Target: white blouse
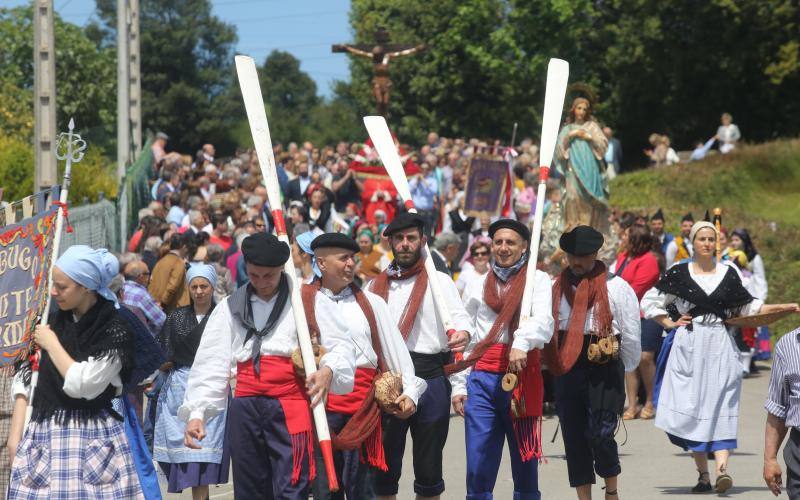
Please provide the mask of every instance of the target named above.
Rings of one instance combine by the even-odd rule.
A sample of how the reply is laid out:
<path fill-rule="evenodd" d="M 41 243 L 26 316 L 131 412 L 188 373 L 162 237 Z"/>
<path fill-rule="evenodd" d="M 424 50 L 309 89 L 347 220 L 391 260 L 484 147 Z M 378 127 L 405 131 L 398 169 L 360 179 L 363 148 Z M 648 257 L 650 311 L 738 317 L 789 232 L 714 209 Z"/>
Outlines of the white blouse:
<path fill-rule="evenodd" d="M 75 362 L 69 367 L 64 378 L 63 391 L 70 397 L 90 400 L 99 396 L 111 383 L 116 389 L 116 396 L 121 395 L 123 386 L 120 375 L 121 361 L 118 356 L 106 356 L 99 359 L 90 356 L 87 361 Z M 22 373 L 17 373 L 12 382 L 12 401 L 19 395 L 30 398 L 30 384 L 26 385 L 22 379 Z"/>
<path fill-rule="evenodd" d="M 674 304 L 680 314 L 687 314 L 695 305 L 683 299 L 671 294 L 664 294 L 654 287 L 647 291 L 641 302 L 641 309 L 646 318 L 651 319 L 660 316 L 668 315 L 666 308 L 670 304 Z M 697 274 L 693 269 L 693 265 L 688 265 L 691 277 L 703 290 L 707 294 L 711 294 L 721 282 L 730 266 L 720 263 L 716 263 L 715 272 L 711 274 Z M 744 308 L 742 315 L 757 314 L 764 302 L 757 297 Z M 717 323 L 722 324 L 723 320 L 713 315 L 694 318 L 693 322 L 709 324 Z"/>
<path fill-rule="evenodd" d="M 341 321 L 347 330 L 355 349 L 356 367 L 377 369 L 377 355 L 372 346 L 371 333 L 367 319 L 349 288 L 345 289 L 338 297 L 330 291 L 323 288 L 316 296 L 315 310 L 321 329 L 330 321 Z M 416 404 L 427 387 L 427 383 L 422 379 L 415 376 L 414 366 L 403 338 L 384 301 L 372 292 L 364 291 L 372 307 L 376 319 L 382 352 L 388 368 L 391 372 L 402 374 L 403 394 L 408 396 Z M 327 334 L 323 330 L 322 337 Z"/>

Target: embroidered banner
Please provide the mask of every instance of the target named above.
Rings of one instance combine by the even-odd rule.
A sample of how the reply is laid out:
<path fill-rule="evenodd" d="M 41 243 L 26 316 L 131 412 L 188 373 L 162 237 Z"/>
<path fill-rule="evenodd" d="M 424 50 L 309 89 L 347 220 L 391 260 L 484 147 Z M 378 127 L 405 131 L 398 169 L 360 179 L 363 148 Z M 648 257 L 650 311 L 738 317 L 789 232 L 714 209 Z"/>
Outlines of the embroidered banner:
<path fill-rule="evenodd" d="M 46 303 L 47 293 L 47 264 L 50 260 L 57 209 L 54 205 L 49 209 L 18 223 L 6 225 L 0 228 L 0 366 L 8 365 L 27 353 L 27 345 L 32 331 Z"/>
<path fill-rule="evenodd" d="M 502 207 L 508 174 L 508 163 L 502 157 L 487 155 L 477 155 L 472 157 L 468 168 L 465 192 L 465 202 L 464 211 L 470 216 L 478 217 L 484 213 L 495 215 L 499 214 Z"/>

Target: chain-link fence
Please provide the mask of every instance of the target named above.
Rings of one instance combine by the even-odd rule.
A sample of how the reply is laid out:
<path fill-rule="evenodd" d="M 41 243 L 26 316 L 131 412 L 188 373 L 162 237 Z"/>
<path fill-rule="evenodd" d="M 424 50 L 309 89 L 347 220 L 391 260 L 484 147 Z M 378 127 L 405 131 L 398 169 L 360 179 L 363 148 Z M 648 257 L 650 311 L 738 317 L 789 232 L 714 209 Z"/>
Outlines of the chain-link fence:
<path fill-rule="evenodd" d="M 151 147 L 153 141 L 151 137 L 144 146 L 137 160 L 128 168 L 120 190 L 119 205 L 119 218 L 121 230 L 121 242 L 127 241 L 138 226 L 138 214 L 140 209 L 146 208 L 152 200 L 149 181 L 152 175 L 153 154 Z"/>
<path fill-rule="evenodd" d="M 120 237 L 118 212 L 116 203 L 104 199 L 92 204 L 69 208 L 69 222 L 73 229 L 72 232 L 63 232 L 61 241 L 60 254 L 71 246 L 79 244 L 87 245 L 93 248 L 105 248 L 111 251 L 120 251 L 122 243 Z"/>

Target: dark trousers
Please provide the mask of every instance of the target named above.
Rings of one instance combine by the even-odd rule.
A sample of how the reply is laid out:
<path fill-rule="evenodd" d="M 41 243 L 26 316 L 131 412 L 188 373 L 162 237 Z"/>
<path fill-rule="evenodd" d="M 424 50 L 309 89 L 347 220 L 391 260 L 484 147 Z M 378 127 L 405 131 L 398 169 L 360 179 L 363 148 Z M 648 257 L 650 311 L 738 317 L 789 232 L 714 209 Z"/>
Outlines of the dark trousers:
<path fill-rule="evenodd" d="M 616 370 L 612 363 L 620 363 L 619 360 L 601 366 L 592 364 L 584 359 L 584 355 L 569 372 L 555 379 L 555 391 L 556 403 L 565 449 L 570 486 L 574 487 L 595 483 L 595 472 L 602 478 L 617 476 L 621 471 L 617 446 L 614 436 L 619 416 L 613 411 L 592 408 L 590 404 L 589 385 L 590 377 L 596 376 L 599 370 Z"/>
<path fill-rule="evenodd" d="M 451 387 L 445 375 L 426 380 L 428 387 L 418 401 L 417 412 L 408 419 L 402 420 L 390 415 L 384 415 L 382 423 L 383 427 L 383 441 L 388 469 L 387 473 L 376 469 L 376 483 L 375 490 L 378 495 L 396 495 L 402 471 L 402 464 L 408 430 L 411 432 L 413 451 L 413 464 L 415 477 L 414 490 L 417 495 L 425 497 L 434 497 L 442 494 L 445 488 L 442 471 L 442 455 L 449 429 L 449 416 Z"/>
<path fill-rule="evenodd" d="M 784 449 L 783 454 L 786 466 L 786 489 L 788 496 L 791 500 L 796 500 L 800 499 L 800 431 L 793 428 L 790 433 Z"/>
<path fill-rule="evenodd" d="M 334 451 L 334 464 L 340 488 L 338 492 L 331 492 L 328 487 L 328 479 L 320 449 L 315 446 L 316 477 L 312 485 L 313 499 L 320 500 L 371 500 L 375 498 L 374 485 L 374 473 L 375 469 L 368 464 L 361 462 L 358 448 L 357 450 Z M 327 412 L 327 418 L 330 430 L 335 433 L 339 433 L 352 416 L 333 412 Z"/>
<path fill-rule="evenodd" d="M 266 500 L 307 500 L 309 484 L 307 458 L 302 460 L 300 479 L 296 484 L 292 484 L 293 451 L 291 438 L 287 430 L 285 415 L 279 401 L 268 397 L 233 397 L 228 410 L 230 446 L 233 469 L 234 495 L 236 499 L 249 500 L 261 499 Z"/>

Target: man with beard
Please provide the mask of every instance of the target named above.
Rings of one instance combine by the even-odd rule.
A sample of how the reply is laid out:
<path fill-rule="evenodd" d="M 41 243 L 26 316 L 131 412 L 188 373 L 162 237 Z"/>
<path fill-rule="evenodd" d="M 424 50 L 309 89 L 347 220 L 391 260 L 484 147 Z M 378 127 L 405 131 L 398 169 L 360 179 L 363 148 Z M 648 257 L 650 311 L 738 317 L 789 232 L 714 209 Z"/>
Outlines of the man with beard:
<path fill-rule="evenodd" d="M 578 226 L 560 237 L 560 247 L 565 253 L 569 267 L 562 272 L 553 284 L 553 301 L 556 330 L 553 339 L 545 348 L 544 353 L 548 368 L 556 377 L 554 382 L 556 402 L 565 448 L 570 486 L 576 488 L 579 500 L 591 499 L 591 485 L 595 483 L 595 472 L 605 480 L 605 498 L 617 499 L 617 477 L 621 470 L 614 434 L 625 402 L 624 372 L 634 370 L 638 365 L 641 354 L 640 335 L 640 317 L 637 297 L 630 285 L 620 277 L 608 273 L 604 264 L 596 258 L 604 240 L 602 234 L 589 226 Z"/>
<path fill-rule="evenodd" d="M 356 351 L 345 329 L 335 322 L 325 322 L 322 343 L 328 352 L 319 360 L 319 370 L 302 381 L 295 373 L 291 357 L 298 347 L 297 332 L 289 298 L 291 285 L 282 268 L 290 255 L 289 247 L 272 234 L 256 233 L 243 240 L 242 251 L 249 282 L 218 304 L 209 317 L 189 376 L 183 404 L 178 411 L 178 418 L 186 422 L 185 445 L 190 448 L 200 448 L 205 434 L 204 422 L 227 408 L 230 445 L 236 498 L 264 498 L 307 499 L 313 456 L 313 433 L 309 400 L 312 407 L 324 401 L 329 393 L 345 394 L 353 390 Z M 236 368 L 234 397 L 228 405 L 231 371 L 234 361 Z"/>
<path fill-rule="evenodd" d="M 693 256 L 693 246 L 689 238 L 692 226 L 694 225 L 694 219 L 691 213 L 687 213 L 681 220 L 681 234 L 673 239 L 667 246 L 665 251 L 666 267 L 669 268 L 674 264 Z"/>
<path fill-rule="evenodd" d="M 450 384 L 445 376 L 443 366 L 449 359 L 451 350 L 463 350 L 474 328 L 461 302 L 457 289 L 449 276 L 438 271 L 434 277 L 439 283 L 457 331 L 447 332 L 437 312 L 428 284 L 429 277 L 425 269 L 422 251 L 426 241 L 424 234 L 424 218 L 408 212 L 399 215 L 383 230 L 392 247 L 394 262 L 370 283 L 370 290 L 387 301 L 394 323 L 398 325 L 414 364 L 416 375 L 427 381 L 427 390 L 419 401 L 417 413 L 406 421 L 387 414 L 383 422 L 388 472 L 378 472 L 376 480 L 376 493 L 380 499 L 394 499 L 397 495 L 407 434 L 410 428 L 413 444 L 414 490 L 418 498 L 439 498 L 445 488 L 442 472 L 442 453 L 447 437 L 449 425 Z"/>
<path fill-rule="evenodd" d="M 551 285 L 548 275 L 536 270 L 531 311 L 526 311 L 527 320 L 520 321 L 521 298 L 524 292 L 529 254 L 530 232 L 525 224 L 509 219 L 500 219 L 489 227 L 493 258 L 490 271 L 470 284 L 464 291 L 464 302 L 467 313 L 474 319 L 476 330 L 464 354 L 464 359 L 454 365 L 452 405 L 455 412 L 464 417 L 467 457 L 467 498 L 491 498 L 500 464 L 504 440 L 508 441 L 511 463 L 515 499 L 539 500 L 537 461 L 541 456 L 541 421 L 543 397 L 543 386 L 538 352 L 550 339 L 553 333 Z"/>
<path fill-rule="evenodd" d="M 401 375 L 402 393 L 391 402 L 390 412 L 395 418 L 405 420 L 413 415 L 420 397 L 426 390 L 426 381 L 416 377 L 412 360 L 385 303 L 377 296 L 353 284 L 355 265 L 354 255 L 360 249 L 354 240 L 340 233 L 325 233 L 315 238 L 311 244 L 322 277 L 303 287 L 302 293 L 305 311 L 312 336 L 326 341 L 327 330 L 320 331 L 320 327 L 332 323 L 338 323 L 351 334 L 349 340 L 356 350 L 356 370 L 354 391 L 343 396 L 330 395 L 326 405 L 328 421 L 334 438 L 336 472 L 342 488 L 338 493 L 329 492 L 321 455 L 317 457 L 318 475 L 314 483 L 314 499 L 338 499 L 367 500 L 374 498 L 373 483 L 373 471 L 387 469 L 382 440 L 381 412 L 377 404 L 378 391 L 371 392 L 374 381 L 388 370 L 387 376 Z"/>

